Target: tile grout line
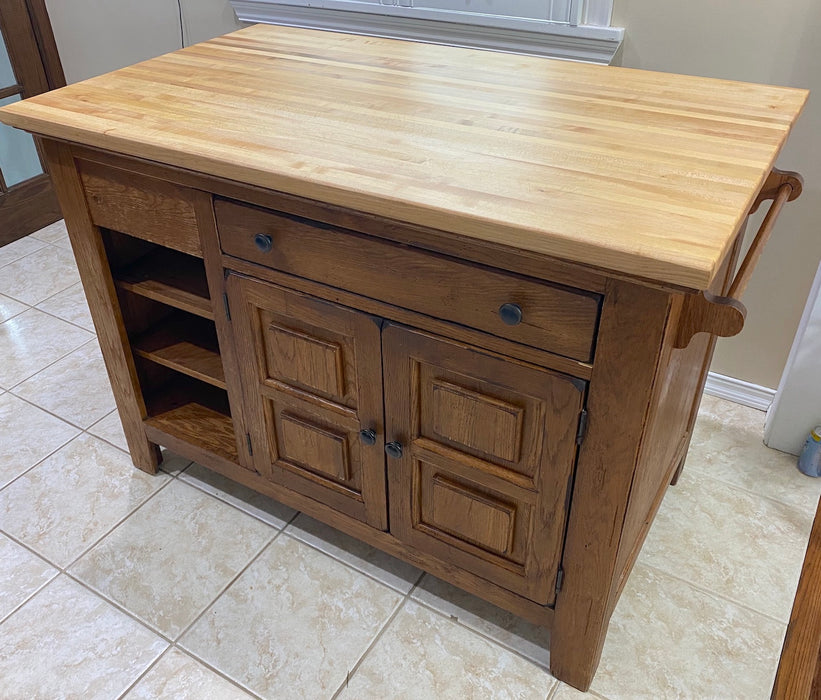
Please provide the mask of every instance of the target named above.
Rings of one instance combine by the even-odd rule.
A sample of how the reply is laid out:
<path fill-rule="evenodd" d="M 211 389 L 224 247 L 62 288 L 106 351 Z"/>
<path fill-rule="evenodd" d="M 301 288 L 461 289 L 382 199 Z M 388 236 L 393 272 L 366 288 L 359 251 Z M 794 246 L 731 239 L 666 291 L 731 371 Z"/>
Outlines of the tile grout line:
<path fill-rule="evenodd" d="M 804 515 L 815 515 L 816 506 L 814 504 L 811 509 L 805 511 L 802 506 L 787 502 L 778 498 L 754 491 L 727 480 L 721 479 L 714 476 L 709 472 L 700 470 L 697 466 L 689 468 L 695 471 L 702 477 L 729 487 L 737 491 L 761 498 L 773 503 L 785 506 L 800 512 Z M 778 452 L 776 449 L 772 451 Z"/>
<path fill-rule="evenodd" d="M 199 611 L 195 613 L 193 620 L 187 625 L 171 639 L 172 643 L 176 644 L 201 618 L 222 596 L 236 581 L 262 554 L 281 534 L 281 530 L 272 527 L 274 533 L 272 537 L 263 543 L 258 551 L 252 554 L 248 562 L 219 589 L 210 602 L 207 602 Z"/>
<path fill-rule="evenodd" d="M 0 626 L 23 607 L 45 588 L 57 578 L 58 578 L 61 572 L 57 569 L 56 573 L 32 592 L 22 601 L 4 616 L 0 618 Z M 53 565 L 49 564 L 53 570 L 56 568 Z M 31 550 L 27 550 L 32 554 Z"/>
<path fill-rule="evenodd" d="M 283 531 L 286 536 L 328 557 L 350 569 L 389 589 L 402 596 L 408 595 L 393 585 L 389 584 L 384 581 L 377 578 L 374 575 L 360 569 L 336 555 L 330 553 L 309 542 L 306 541 L 295 535 L 288 532 L 283 528 Z M 425 572 L 421 570 L 420 576 L 416 578 L 417 584 Z M 410 590 L 414 590 L 416 585 L 414 582 Z M 298 512 L 293 520 L 302 512 Z"/>
<path fill-rule="evenodd" d="M 263 700 L 263 697 L 252 690 L 244 686 L 238 681 L 232 678 L 217 667 L 206 661 L 196 656 L 191 652 L 174 642 L 171 647 L 190 658 L 196 663 L 203 665 L 224 680 L 228 681 L 235 687 L 239 689 L 243 692 L 249 695 L 256 700 Z"/>
<path fill-rule="evenodd" d="M 43 245 L 1 265 L 0 266 L 0 270 L 25 258 L 37 252 L 42 250 L 51 244 L 38 238 L 32 234 L 16 240 L 24 240 L 32 238 Z M 7 246 L 17 242 L 18 241 L 12 241 L 0 247 L 0 251 Z"/>
<path fill-rule="evenodd" d="M 26 305 L 30 309 L 35 309 L 41 312 L 78 328 L 82 328 L 88 332 L 95 332 L 82 327 L 75 323 L 59 317 L 48 311 L 38 308 L 38 306 L 67 291 L 78 284 L 82 284 L 81 280 L 77 279 L 67 286 L 51 294 L 44 298 L 37 301 L 33 304 L 12 295 L 6 292 L 0 292 L 0 293 L 16 302 Z M 56 246 L 51 246 L 58 250 L 66 250 Z M 10 264 L 18 262 L 23 259 L 19 259 Z M 43 251 L 39 249 L 34 253 Z"/>
<path fill-rule="evenodd" d="M 27 381 L 37 376 L 39 372 L 19 383 L 12 389 L 7 390 L 8 393 L 14 396 L 18 399 L 83 432 L 87 432 L 98 423 L 109 416 L 112 412 L 117 410 L 116 406 L 98 419 L 94 420 L 88 427 L 84 427 L 75 423 L 68 419 L 55 413 L 51 410 L 36 403 L 32 400 L 15 393 L 15 389 Z M 79 351 L 82 347 L 76 349 Z M 57 363 L 53 363 L 50 367 Z M 66 356 L 60 359 L 65 359 Z M 49 368 L 44 368 L 42 371 Z"/>
<path fill-rule="evenodd" d="M 230 678 L 227 674 L 208 662 L 195 652 L 181 644 L 183 638 L 207 613 L 222 597 L 227 591 L 279 538 L 283 534 L 284 528 L 276 531 L 272 539 L 265 544 L 250 560 L 219 592 L 214 598 L 177 636 L 176 640 L 171 642 L 175 647 L 209 668 L 233 684 L 252 694 L 256 698 L 260 697 L 257 693 L 243 685 L 240 681 Z"/>
<path fill-rule="evenodd" d="M 124 516 L 117 521 L 112 527 L 106 530 L 105 534 L 98 538 L 77 556 L 65 567 L 66 571 L 76 563 L 116 530 L 127 520 L 141 509 L 159 494 L 173 483 L 174 477 L 166 472 L 161 472 L 170 478 L 163 484 L 162 484 L 155 490 L 143 501 L 137 505 Z M 156 474 L 148 476 L 158 476 Z"/>
<path fill-rule="evenodd" d="M 116 700 L 121 700 L 127 696 L 151 670 L 157 666 L 173 647 L 170 643 L 148 666 L 145 670 L 138 675 L 136 679 L 127 686 L 123 692 L 116 696 Z"/>
<path fill-rule="evenodd" d="M 74 435 L 34 464 L 24 469 L 23 471 L 8 482 L 0 487 L 0 493 L 34 469 L 42 464 L 79 437 L 82 433 L 77 434 L 79 435 Z M 5 532 L 1 527 L 0 531 Z"/>
<path fill-rule="evenodd" d="M 779 619 L 768 613 L 757 610 L 742 602 L 736 600 L 726 595 L 714 592 L 698 584 L 676 575 L 668 572 L 656 565 L 650 564 L 644 561 L 638 560 L 636 563 L 651 569 L 657 573 L 685 584 L 693 588 L 699 592 L 711 598 L 725 602 L 766 618 L 787 628 L 788 622 Z"/>
<path fill-rule="evenodd" d="M 505 642 L 494 638 L 485 632 L 470 626 L 457 615 L 452 615 L 444 612 L 438 609 L 431 604 L 421 599 L 415 598 L 413 602 L 444 618 L 473 633 L 496 646 L 500 647 L 542 670 L 546 672 L 557 681 L 550 671 L 549 667 L 545 667 L 542 663 L 526 656 L 519 650 Z M 487 602 L 477 596 L 472 596 L 483 602 Z"/>
<path fill-rule="evenodd" d="M 63 290 L 39 302 L 38 305 L 30 306 L 30 308 L 38 311 L 55 319 L 59 320 L 76 328 L 87 332 L 93 334 L 96 339 L 97 337 L 96 330 L 92 328 L 91 330 L 85 327 L 61 317 L 49 311 L 39 308 L 39 304 L 42 304 L 67 291 L 79 283 L 75 283 Z"/>
<path fill-rule="evenodd" d="M 221 598 L 225 593 L 279 538 L 283 534 L 284 528 L 280 529 L 272 528 L 276 531 L 272 538 L 265 543 L 234 576 L 232 576 L 213 598 L 194 618 L 189 624 L 180 631 L 173 642 L 177 644 Z M 200 658 L 192 651 L 181 645 L 181 648 L 191 655 Z"/>
<path fill-rule="evenodd" d="M 422 573 L 408 592 L 402 597 L 394 610 L 368 645 L 365 650 L 353 666 L 347 672 L 344 680 L 330 698 L 330 700 L 336 700 L 341 693 L 348 687 L 350 681 L 365 660 L 368 655 L 375 647 L 386 631 L 399 614 L 406 604 L 424 576 L 424 571 Z"/>
<path fill-rule="evenodd" d="M 92 334 L 93 337 L 84 341 L 80 344 L 70 350 L 53 361 L 17 382 L 6 389 L 9 393 L 13 393 L 13 389 L 15 389 L 22 384 L 45 370 L 50 368 L 76 351 L 88 344 L 93 340 L 97 339 L 96 335 Z M 32 310 L 48 315 L 32 306 L 28 311 L 32 311 Z M 90 333 L 84 329 L 80 329 L 87 333 Z M 51 317 L 56 319 L 58 317 Z"/>
<path fill-rule="evenodd" d="M 226 500 L 206 489 L 206 487 L 202 486 L 202 482 L 186 479 L 180 479 L 181 482 L 190 486 L 215 499 L 221 503 L 237 510 L 275 529 L 283 531 L 289 526 L 300 513 L 300 511 L 295 511 L 295 515 L 291 516 L 281 527 L 272 524 L 261 516 L 243 509 L 243 508 L 228 500 Z M 220 474 L 205 467 L 194 460 L 192 460 L 186 467 L 179 472 L 176 478 L 186 472 L 191 466 L 195 464 L 204 468 L 210 473 Z M 287 508 L 288 506 L 272 498 L 270 500 Z M 217 487 L 211 487 L 226 495 L 228 494 Z M 244 485 L 229 479 L 232 482 L 244 487 Z"/>

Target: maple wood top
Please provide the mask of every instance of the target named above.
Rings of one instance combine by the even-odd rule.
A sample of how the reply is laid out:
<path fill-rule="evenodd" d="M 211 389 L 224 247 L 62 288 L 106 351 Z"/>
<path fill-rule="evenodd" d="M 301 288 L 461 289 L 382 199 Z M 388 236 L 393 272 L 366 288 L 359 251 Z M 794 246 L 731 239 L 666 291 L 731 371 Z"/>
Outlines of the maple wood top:
<path fill-rule="evenodd" d="M 3 108 L 0 120 L 29 131 L 336 204 L 694 290 L 707 288 L 806 100 L 806 91 L 328 32 L 259 25 Z"/>

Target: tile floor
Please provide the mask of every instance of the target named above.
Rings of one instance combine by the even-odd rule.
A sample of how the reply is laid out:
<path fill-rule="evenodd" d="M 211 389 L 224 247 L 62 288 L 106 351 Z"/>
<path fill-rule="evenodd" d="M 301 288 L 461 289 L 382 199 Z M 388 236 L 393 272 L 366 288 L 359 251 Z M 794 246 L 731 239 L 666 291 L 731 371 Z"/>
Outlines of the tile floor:
<path fill-rule="evenodd" d="M 154 478 L 131 467 L 62 223 L 0 249 L 0 699 L 9 700 L 44 698 L 345 698 L 528 698 L 568 700 L 585 696 L 550 677 L 545 632 L 450 586 L 172 454 Z M 669 491 L 614 615 L 600 666 L 588 698 L 768 698 L 821 484 L 797 473 L 793 458 L 762 446 L 763 413 L 706 396 L 682 481 Z"/>

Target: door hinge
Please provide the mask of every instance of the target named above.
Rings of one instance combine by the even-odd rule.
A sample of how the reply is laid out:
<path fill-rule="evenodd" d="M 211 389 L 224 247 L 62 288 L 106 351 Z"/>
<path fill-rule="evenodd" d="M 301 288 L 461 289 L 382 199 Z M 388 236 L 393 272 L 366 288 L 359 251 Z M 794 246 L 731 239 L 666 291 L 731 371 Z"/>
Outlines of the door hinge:
<path fill-rule="evenodd" d="M 231 314 L 228 296 L 227 293 L 223 293 L 223 300 L 225 312 L 227 319 L 231 322 Z"/>
<path fill-rule="evenodd" d="M 579 416 L 579 420 L 577 429 L 576 442 L 577 445 L 581 445 L 586 435 L 588 422 L 588 413 L 587 409 L 582 409 Z"/>
<path fill-rule="evenodd" d="M 558 594 L 562 590 L 564 573 L 562 568 L 559 568 L 557 574 L 556 585 L 555 592 Z"/>
<path fill-rule="evenodd" d="M 246 432 L 246 440 L 247 448 L 249 456 L 253 456 L 253 448 L 250 434 Z"/>

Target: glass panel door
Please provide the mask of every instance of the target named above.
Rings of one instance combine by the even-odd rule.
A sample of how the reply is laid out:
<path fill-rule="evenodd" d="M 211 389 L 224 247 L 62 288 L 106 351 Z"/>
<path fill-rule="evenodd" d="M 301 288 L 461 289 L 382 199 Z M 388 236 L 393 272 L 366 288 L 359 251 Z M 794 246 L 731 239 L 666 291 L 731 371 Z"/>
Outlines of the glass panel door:
<path fill-rule="evenodd" d="M 33 138 L 27 133 L 0 123 L 0 173 L 2 173 L 2 182 L 9 188 L 42 174 L 43 170 Z M 19 94 L 0 100 L 0 107 L 20 100 Z"/>
<path fill-rule="evenodd" d="M 33 138 L 25 132 L 0 124 L 0 192 L 6 192 L 13 187 L 44 173 Z M 21 100 L 23 89 L 19 84 L 13 70 L 4 38 L 0 46 L 0 107 Z"/>

